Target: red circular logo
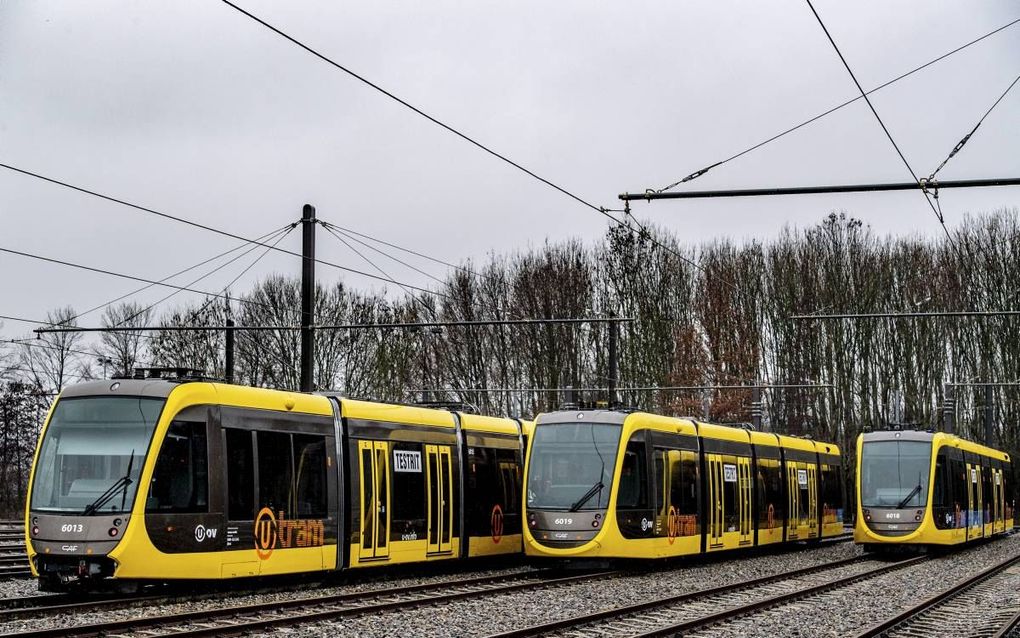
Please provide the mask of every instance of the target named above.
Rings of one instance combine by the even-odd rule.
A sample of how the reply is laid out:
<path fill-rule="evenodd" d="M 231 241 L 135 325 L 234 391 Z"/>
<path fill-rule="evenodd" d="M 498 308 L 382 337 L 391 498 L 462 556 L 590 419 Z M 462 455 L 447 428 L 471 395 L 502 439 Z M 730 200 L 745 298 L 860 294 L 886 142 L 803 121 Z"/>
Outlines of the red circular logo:
<path fill-rule="evenodd" d="M 268 559 L 276 546 L 278 535 L 276 519 L 274 514 L 270 508 L 264 507 L 259 512 L 254 522 L 254 539 L 255 547 L 258 557 L 263 560 Z"/>
<path fill-rule="evenodd" d="M 501 508 L 499 504 L 496 504 L 492 510 L 490 521 L 491 523 L 491 535 L 494 543 L 498 544 L 502 540 L 504 525 L 504 516 Z"/>

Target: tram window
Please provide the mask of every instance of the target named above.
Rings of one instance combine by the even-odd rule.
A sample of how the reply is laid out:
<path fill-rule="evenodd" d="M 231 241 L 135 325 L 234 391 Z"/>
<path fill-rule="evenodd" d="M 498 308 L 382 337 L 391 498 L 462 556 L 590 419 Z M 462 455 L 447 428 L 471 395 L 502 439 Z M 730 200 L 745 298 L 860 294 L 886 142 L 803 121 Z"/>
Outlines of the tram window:
<path fill-rule="evenodd" d="M 698 512 L 698 495 L 697 490 L 699 470 L 698 459 L 698 453 L 685 450 L 682 454 L 683 497 L 680 503 L 680 514 L 695 516 Z"/>
<path fill-rule="evenodd" d="M 259 508 L 268 507 L 278 514 L 282 511 L 285 517 L 294 518 L 294 509 L 292 505 L 292 452 L 290 435 L 285 433 L 258 431 L 257 436 L 259 487 Z"/>
<path fill-rule="evenodd" d="M 822 484 L 822 494 L 823 516 L 832 518 L 825 518 L 824 522 L 833 523 L 842 522 L 842 511 L 844 508 L 838 465 L 823 465 L 821 474 Z"/>
<path fill-rule="evenodd" d="M 252 442 L 252 435 L 250 431 L 229 428 L 225 428 L 227 472 L 228 520 L 254 520 L 254 468 Z"/>
<path fill-rule="evenodd" d="M 521 488 L 520 467 L 516 450 L 496 449 L 495 454 L 499 478 L 502 486 L 504 510 L 505 515 L 515 514 L 519 512 L 519 496 Z"/>
<path fill-rule="evenodd" d="M 647 485 L 645 459 L 645 441 L 630 441 L 627 446 L 622 463 L 620 481 L 617 498 L 617 508 L 622 509 L 640 509 L 647 508 Z"/>
<path fill-rule="evenodd" d="M 327 484 L 326 477 L 327 467 L 325 437 L 295 434 L 293 439 L 296 473 L 296 516 L 302 518 L 325 518 L 327 514 Z"/>
<path fill-rule="evenodd" d="M 986 524 L 992 522 L 992 513 L 991 506 L 993 498 L 992 485 L 992 473 L 988 463 L 988 459 L 981 459 L 983 463 L 981 469 L 981 475 L 983 502 L 982 501 L 983 513 L 983 520 Z"/>
<path fill-rule="evenodd" d="M 955 526 L 955 519 L 953 497 L 953 480 L 950 461 L 947 456 L 945 450 L 940 450 L 936 457 L 935 473 L 933 481 L 932 502 L 933 519 L 937 529 L 949 529 Z"/>
<path fill-rule="evenodd" d="M 738 482 L 738 470 L 736 462 L 736 457 L 723 457 L 723 506 L 725 531 L 736 531 L 739 524 L 736 497 Z"/>
<path fill-rule="evenodd" d="M 670 479 L 669 494 L 669 504 L 675 507 L 679 512 L 684 496 L 684 481 L 681 451 L 671 450 L 667 454 L 669 466 L 669 470 L 668 474 Z"/>
<path fill-rule="evenodd" d="M 654 470 L 653 469 L 654 479 L 653 491 L 655 500 L 654 509 L 657 513 L 664 515 L 668 512 L 668 503 L 664 501 L 665 491 L 664 487 L 665 481 L 665 473 L 666 465 L 665 461 L 666 451 L 659 449 L 655 449 L 653 456 Z"/>
<path fill-rule="evenodd" d="M 798 510 L 799 516 L 802 521 L 813 517 L 809 507 L 809 498 L 810 494 L 809 489 L 809 475 L 806 464 L 801 464 L 800 463 L 794 476 L 796 484 L 800 491 L 798 502 L 799 509 Z M 799 466 L 803 465 L 803 468 Z"/>
<path fill-rule="evenodd" d="M 208 473 L 206 423 L 173 421 L 161 446 L 153 474 L 146 506 L 147 512 L 174 513 L 193 513 L 208 512 Z"/>
<path fill-rule="evenodd" d="M 954 504 L 953 502 L 954 516 L 957 511 L 966 512 L 968 505 L 968 501 L 969 477 L 967 476 L 965 464 L 961 459 L 954 458 L 950 460 L 952 472 L 951 476 Z M 963 526 L 962 518 L 956 521 L 956 526 Z"/>
<path fill-rule="evenodd" d="M 763 459 L 758 461 L 760 474 L 762 480 L 763 502 L 759 512 L 759 526 L 768 529 L 770 524 L 774 528 L 782 527 L 785 514 L 785 503 L 782 490 L 782 473 L 779 461 L 772 459 Z"/>
<path fill-rule="evenodd" d="M 392 519 L 395 525 L 406 525 L 406 533 L 417 532 L 422 538 L 426 517 L 425 510 L 426 506 L 425 497 L 426 492 L 425 473 L 421 463 L 424 455 L 422 443 L 394 442 L 392 444 L 392 452 L 395 460 L 398 455 L 412 460 L 401 464 L 399 470 L 394 466 L 392 485 Z M 371 456 L 366 457 L 366 472 L 370 472 Z M 471 501 L 466 503 L 470 507 Z"/>

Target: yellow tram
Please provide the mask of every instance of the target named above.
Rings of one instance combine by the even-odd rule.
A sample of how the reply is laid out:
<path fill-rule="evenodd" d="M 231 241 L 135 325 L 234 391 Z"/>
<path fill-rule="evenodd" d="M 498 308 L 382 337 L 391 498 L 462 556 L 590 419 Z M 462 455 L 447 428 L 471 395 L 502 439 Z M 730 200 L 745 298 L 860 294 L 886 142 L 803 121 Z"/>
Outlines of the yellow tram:
<path fill-rule="evenodd" d="M 525 467 L 525 550 L 528 555 L 561 559 L 660 558 L 830 537 L 843 534 L 843 489 L 840 451 L 833 444 L 638 412 L 582 411 L 547 413 L 536 418 Z"/>
<path fill-rule="evenodd" d="M 1011 478 L 1011 459 L 1006 453 L 942 432 L 902 430 L 863 433 L 857 440 L 857 518 L 854 541 L 869 549 L 909 545 L 957 545 L 1011 531 L 1014 526 L 1014 497 L 1009 485 Z"/>
<path fill-rule="evenodd" d="M 385 404 L 176 378 L 138 378 L 84 383 L 67 388 L 56 400 L 41 434 L 30 479 L 26 518 L 26 544 L 32 569 L 43 589 L 178 579 L 214 579 L 325 571 L 522 552 L 521 481 L 524 445 L 531 423 L 419 407 Z"/>

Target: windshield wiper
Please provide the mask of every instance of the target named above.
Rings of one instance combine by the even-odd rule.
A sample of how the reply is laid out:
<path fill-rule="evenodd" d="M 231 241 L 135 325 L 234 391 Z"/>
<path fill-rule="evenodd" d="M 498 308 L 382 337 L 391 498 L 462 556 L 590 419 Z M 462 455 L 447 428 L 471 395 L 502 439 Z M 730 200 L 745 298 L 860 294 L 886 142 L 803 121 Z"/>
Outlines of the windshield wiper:
<path fill-rule="evenodd" d="M 912 498 L 921 491 L 922 487 L 920 483 L 915 486 L 907 496 L 897 505 L 896 509 L 903 509 Z"/>
<path fill-rule="evenodd" d="M 604 486 L 603 482 L 600 480 L 596 483 L 569 508 L 569 512 L 576 512 L 588 501 L 602 490 Z"/>
<path fill-rule="evenodd" d="M 130 477 L 134 458 L 134 450 L 132 449 L 130 458 L 126 474 L 118 479 L 103 493 L 84 509 L 83 515 L 88 516 L 93 514 L 97 511 L 113 498 L 120 489 L 123 489 L 121 510 L 124 509 L 127 493 L 127 487 L 133 482 Z"/>

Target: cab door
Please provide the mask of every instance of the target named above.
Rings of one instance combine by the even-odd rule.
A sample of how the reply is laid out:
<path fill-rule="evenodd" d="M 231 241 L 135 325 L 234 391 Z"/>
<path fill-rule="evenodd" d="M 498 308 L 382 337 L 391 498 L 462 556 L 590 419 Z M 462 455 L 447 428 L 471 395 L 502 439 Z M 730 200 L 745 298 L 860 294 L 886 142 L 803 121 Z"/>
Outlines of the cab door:
<path fill-rule="evenodd" d="M 753 541 L 752 508 L 752 486 L 750 458 L 744 457 L 738 457 L 738 488 L 740 545 L 750 545 Z"/>
<path fill-rule="evenodd" d="M 390 503 L 391 489 L 390 482 L 388 444 L 384 441 L 372 441 L 360 440 L 359 445 L 359 465 L 361 481 L 361 499 L 359 560 L 385 559 L 389 556 Z"/>
<path fill-rule="evenodd" d="M 427 515 L 428 538 L 427 549 L 428 554 L 452 553 L 453 503 L 451 447 L 447 446 L 426 445 Z"/>

